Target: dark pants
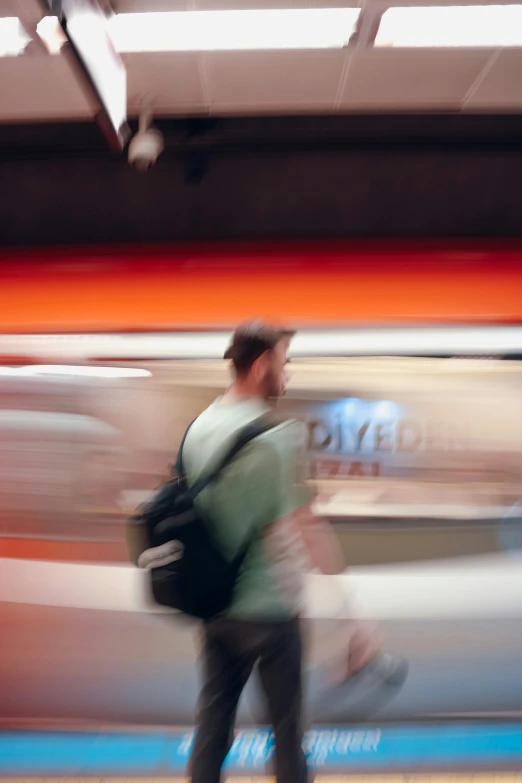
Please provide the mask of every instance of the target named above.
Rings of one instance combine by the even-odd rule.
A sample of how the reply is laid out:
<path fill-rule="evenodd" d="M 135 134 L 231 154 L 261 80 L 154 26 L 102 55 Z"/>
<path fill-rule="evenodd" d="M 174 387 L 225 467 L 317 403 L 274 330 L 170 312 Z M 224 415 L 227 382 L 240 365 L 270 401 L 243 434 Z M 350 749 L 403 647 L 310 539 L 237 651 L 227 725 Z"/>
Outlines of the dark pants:
<path fill-rule="evenodd" d="M 303 750 L 301 665 L 302 661 L 302 644 L 299 620 L 274 623 L 251 622 L 220 617 L 204 627 L 203 658 L 203 684 L 200 700 L 197 732 L 191 762 L 192 783 L 219 783 L 221 768 L 233 742 L 236 713 L 241 694 L 257 662 L 262 686 L 275 736 L 275 768 L 277 783 L 307 783 L 306 761 Z"/>

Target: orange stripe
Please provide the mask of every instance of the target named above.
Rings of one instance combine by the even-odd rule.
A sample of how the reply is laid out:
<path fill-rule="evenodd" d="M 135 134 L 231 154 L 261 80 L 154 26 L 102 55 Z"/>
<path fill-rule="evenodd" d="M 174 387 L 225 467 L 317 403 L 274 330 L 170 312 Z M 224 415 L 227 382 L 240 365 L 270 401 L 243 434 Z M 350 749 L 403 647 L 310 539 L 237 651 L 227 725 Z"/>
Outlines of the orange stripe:
<path fill-rule="evenodd" d="M 125 544 L 114 543 L 70 541 L 58 541 L 31 539 L 1 538 L 0 543 L 0 557 L 33 560 L 43 560 L 59 562 L 129 562 Z"/>
<path fill-rule="evenodd" d="M 378 244 L 312 243 L 297 245 L 292 243 L 273 245 L 230 245 L 96 249 L 74 249 L 27 253 L 4 252 L 0 260 L 0 288 L 2 295 L 0 330 L 5 332 L 191 328 L 198 327 L 227 327 L 246 317 L 260 315 L 298 325 L 337 325 L 360 321 L 522 321 L 522 244 Z"/>

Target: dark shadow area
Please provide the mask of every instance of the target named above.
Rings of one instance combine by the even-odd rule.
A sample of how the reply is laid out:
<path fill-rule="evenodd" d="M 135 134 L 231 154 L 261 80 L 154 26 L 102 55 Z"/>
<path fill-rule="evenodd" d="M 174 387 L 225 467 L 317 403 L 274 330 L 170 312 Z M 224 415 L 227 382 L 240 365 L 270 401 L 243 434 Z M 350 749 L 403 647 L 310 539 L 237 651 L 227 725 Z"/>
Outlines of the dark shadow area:
<path fill-rule="evenodd" d="M 165 137 L 165 151 L 153 169 L 143 176 L 129 166 L 126 155 L 111 153 L 96 124 L 53 124 L 28 126 L 0 125 L 0 177 L 3 195 L 0 205 L 0 242 L 6 246 L 75 243 L 284 238 L 362 238 L 513 237 L 521 235 L 522 201 L 517 197 L 522 179 L 522 116 L 455 115 L 366 115 L 315 117 L 207 118 L 158 120 Z"/>

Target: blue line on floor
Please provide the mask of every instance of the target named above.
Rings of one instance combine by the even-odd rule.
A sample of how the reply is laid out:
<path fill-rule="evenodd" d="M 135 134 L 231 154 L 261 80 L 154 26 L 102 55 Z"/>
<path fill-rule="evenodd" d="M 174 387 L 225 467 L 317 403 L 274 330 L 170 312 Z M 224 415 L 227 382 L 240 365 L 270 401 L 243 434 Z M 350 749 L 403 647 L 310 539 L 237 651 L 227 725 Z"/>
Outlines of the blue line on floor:
<path fill-rule="evenodd" d="M 312 731 L 306 737 L 305 747 L 311 766 L 324 771 L 406 771 L 413 769 L 520 766 L 522 762 L 522 723 L 510 724 L 453 724 L 442 726 L 393 726 L 356 728 L 342 727 L 323 728 Z M 0 732 L 0 775 L 54 775 L 58 776 L 128 774 L 134 775 L 179 774 L 184 772 L 193 739 L 193 732 L 156 734 L 133 733 L 19 732 Z M 273 750 L 272 736 L 268 730 L 240 731 L 229 755 L 227 765 L 229 772 L 262 772 Z"/>

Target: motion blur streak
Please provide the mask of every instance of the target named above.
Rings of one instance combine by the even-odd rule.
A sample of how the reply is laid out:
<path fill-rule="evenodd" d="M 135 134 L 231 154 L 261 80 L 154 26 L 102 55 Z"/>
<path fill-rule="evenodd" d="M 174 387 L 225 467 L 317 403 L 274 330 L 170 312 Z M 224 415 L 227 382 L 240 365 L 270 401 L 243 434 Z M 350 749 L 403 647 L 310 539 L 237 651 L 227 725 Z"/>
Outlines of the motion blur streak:
<path fill-rule="evenodd" d="M 298 327 L 374 323 L 522 323 L 520 243 L 466 242 L 449 243 L 391 242 L 354 243 L 340 242 L 207 244 L 199 246 L 97 247 L 96 252 L 88 247 L 26 251 L 4 251 L 0 258 L 0 283 L 4 297 L 0 320 L 0 331 L 7 333 L 186 329 L 206 327 L 228 329 L 256 313 L 270 320 L 288 321 Z M 254 314 L 251 290 L 255 290 Z"/>
<path fill-rule="evenodd" d="M 366 705 L 354 701 L 337 682 L 357 617 L 381 622 L 388 651 L 410 658 L 411 674 L 403 690 L 379 706 L 379 720 L 522 714 L 522 619 L 521 518 L 522 370 L 518 361 L 487 358 L 360 357 L 329 359 L 299 358 L 292 362 L 292 382 L 280 410 L 305 421 L 316 512 L 334 521 L 346 560 L 346 573 L 340 577 L 309 576 L 305 625 L 308 632 L 309 709 L 315 723 L 345 722 L 374 716 Z M 128 514 L 164 477 L 186 426 L 228 383 L 228 366 L 219 360 L 134 360 L 117 363 L 90 363 L 88 373 L 0 373 L 0 622 L 8 641 L 0 655 L 1 721 L 92 721 L 118 724 L 191 725 L 197 691 L 197 625 L 163 611 L 150 602 L 145 575 L 127 564 L 122 524 Z M 248 687 L 240 707 L 240 725 L 258 723 L 260 703 L 255 681 Z M 69 355 L 64 365 L 77 366 Z"/>

